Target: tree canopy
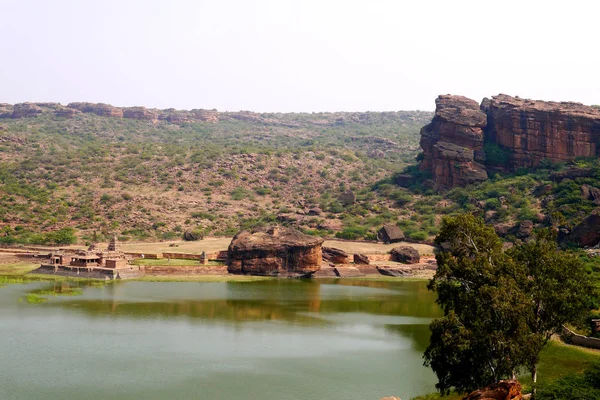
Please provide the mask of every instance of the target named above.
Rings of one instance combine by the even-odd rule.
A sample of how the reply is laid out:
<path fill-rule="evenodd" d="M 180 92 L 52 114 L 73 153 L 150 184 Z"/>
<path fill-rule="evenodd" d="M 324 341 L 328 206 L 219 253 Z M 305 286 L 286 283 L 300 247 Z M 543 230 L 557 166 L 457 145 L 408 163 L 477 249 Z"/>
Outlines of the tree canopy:
<path fill-rule="evenodd" d="M 515 374 L 520 368 L 525 367 L 534 374 L 540 352 L 551 336 L 559 330 L 563 324 L 578 318 L 586 311 L 593 288 L 580 261 L 569 254 L 558 250 L 554 233 L 548 230 L 538 231 L 530 242 L 517 244 L 510 251 L 503 251 L 502 241 L 482 219 L 469 214 L 464 214 L 445 220 L 435 242 L 444 249 L 437 255 L 438 269 L 428 288 L 438 293 L 437 303 L 442 307 L 445 317 L 432 321 L 430 344 L 424 354 L 425 364 L 431 367 L 438 377 L 437 389 L 444 394 L 453 389 L 460 391 L 471 391 Z"/>

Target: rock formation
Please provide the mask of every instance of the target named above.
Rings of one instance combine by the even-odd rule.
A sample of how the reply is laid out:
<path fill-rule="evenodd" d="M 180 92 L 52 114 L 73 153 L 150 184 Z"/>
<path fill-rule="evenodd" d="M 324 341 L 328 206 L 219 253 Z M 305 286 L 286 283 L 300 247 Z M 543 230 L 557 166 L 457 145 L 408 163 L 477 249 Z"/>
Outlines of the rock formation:
<path fill-rule="evenodd" d="M 523 398 L 521 384 L 515 380 L 502 380 L 497 383 L 488 386 L 482 389 L 473 392 L 463 398 L 463 400 L 520 400 Z"/>
<path fill-rule="evenodd" d="M 510 170 L 515 170 L 521 168 L 531 168 L 539 165 L 542 160 L 547 160 L 554 163 L 567 161 L 579 157 L 596 157 L 598 153 L 598 140 L 600 136 L 600 109 L 586 106 L 579 103 L 537 101 L 522 99 L 501 94 L 490 99 L 484 99 L 481 108 L 486 112 L 488 120 L 486 135 L 486 139 L 510 151 Z"/>
<path fill-rule="evenodd" d="M 364 254 L 360 254 L 358 253 L 353 255 L 353 260 L 355 264 L 368 265 L 370 264 L 370 260 L 368 256 Z"/>
<path fill-rule="evenodd" d="M 435 115 L 431 123 L 422 128 L 420 142 L 424 156 L 420 168 L 430 172 L 436 185 L 442 187 L 448 187 L 461 186 L 485 180 L 487 176 L 484 165 L 485 157 L 483 150 L 484 128 L 487 123 L 486 115 L 479 109 L 479 105 L 474 101 L 462 96 L 442 95 L 436 99 L 436 108 Z"/>
<path fill-rule="evenodd" d="M 31 103 L 21 103 L 13 105 L 13 110 L 11 118 L 15 119 L 18 118 L 22 118 L 35 117 L 42 113 L 42 109 L 35 104 Z"/>
<path fill-rule="evenodd" d="M 543 162 L 564 162 L 580 157 L 597 157 L 600 153 L 600 109 L 583 105 L 578 103 L 537 101 L 522 99 L 501 94 L 490 99 L 484 99 L 480 107 L 474 101 L 461 96 L 441 95 L 436 100 L 436 111 L 432 122 L 421 130 L 421 145 L 424 157 L 419 168 L 432 174 L 432 183 L 438 188 L 450 188 L 486 180 L 488 170 L 513 172 L 521 168 L 531 168 L 539 166 Z M 487 157 L 484 151 L 484 141 L 486 145 Z"/>
<path fill-rule="evenodd" d="M 268 229 L 254 232 L 243 231 L 234 236 L 228 248 L 228 269 L 229 273 L 275 276 L 308 276 L 320 269 L 322 261 L 322 251 L 321 246 L 324 240 L 319 237 L 309 236 L 291 228 L 279 227 L 272 227 Z"/>
<path fill-rule="evenodd" d="M 415 248 L 408 246 L 401 246 L 391 249 L 391 257 L 392 261 L 395 261 L 407 264 L 415 264 L 420 262 L 420 257 L 419 253 Z"/>
<path fill-rule="evenodd" d="M 563 243 L 569 242 L 582 247 L 590 247 L 595 246 L 600 243 L 600 209 L 597 209 L 583 220 L 580 224 L 576 225 L 568 235 L 559 235 L 559 241 Z"/>
<path fill-rule="evenodd" d="M 151 110 L 149 110 L 144 107 L 129 107 L 125 108 L 122 108 L 123 118 L 127 118 L 139 120 L 145 120 L 154 121 L 158 119 L 158 114 Z"/>
<path fill-rule="evenodd" d="M 329 247 L 322 247 L 322 255 L 323 259 L 332 263 L 337 264 L 349 264 L 349 257 L 347 253 L 343 250 L 337 248 Z"/>
<path fill-rule="evenodd" d="M 123 113 L 122 109 L 113 106 L 108 104 L 100 103 L 75 102 L 67 104 L 67 108 L 71 108 L 76 109 L 84 113 L 93 113 L 100 116 L 111 117 L 123 117 Z"/>

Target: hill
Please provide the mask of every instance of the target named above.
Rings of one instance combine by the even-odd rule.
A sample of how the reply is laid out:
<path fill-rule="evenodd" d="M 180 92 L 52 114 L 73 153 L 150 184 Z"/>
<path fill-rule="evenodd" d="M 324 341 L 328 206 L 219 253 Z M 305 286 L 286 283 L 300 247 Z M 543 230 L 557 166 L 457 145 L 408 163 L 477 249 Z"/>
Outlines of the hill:
<path fill-rule="evenodd" d="M 231 235 L 241 228 L 277 220 L 297 225 L 309 232 L 351 237 L 372 235 L 380 224 L 398 218 L 402 210 L 394 208 L 397 200 L 371 190 L 373 182 L 388 177 L 413 162 L 418 152 L 419 129 L 432 118 L 432 113 L 415 111 L 350 113 L 274 114 L 243 112 L 152 110 L 141 107 L 119 108 L 104 104 L 72 103 L 66 107 L 55 103 L 26 103 L 16 105 L 0 104 L 0 202 L 1 240 L 6 243 L 42 243 L 70 241 L 74 229 L 80 241 L 100 241 L 116 231 L 122 240 L 167 239 L 181 237 L 185 231 L 214 235 Z"/>

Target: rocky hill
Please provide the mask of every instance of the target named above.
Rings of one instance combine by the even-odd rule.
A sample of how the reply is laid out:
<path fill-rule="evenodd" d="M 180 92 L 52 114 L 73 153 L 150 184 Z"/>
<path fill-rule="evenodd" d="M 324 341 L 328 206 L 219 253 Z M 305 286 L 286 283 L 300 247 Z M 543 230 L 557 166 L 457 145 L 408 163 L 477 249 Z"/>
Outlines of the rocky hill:
<path fill-rule="evenodd" d="M 562 163 L 580 158 L 598 157 L 600 153 L 600 109 L 571 102 L 553 102 L 528 100 L 503 94 L 484 99 L 480 106 L 474 101 L 461 96 L 441 95 L 436 101 L 436 111 L 432 122 L 421 130 L 421 144 L 424 156 L 420 168 L 431 173 L 431 178 L 435 186 L 445 188 L 455 187 L 486 180 L 490 171 L 515 172 L 521 168 L 530 169 L 545 164 Z"/>
<path fill-rule="evenodd" d="M 63 228 L 73 228 L 81 241 L 99 240 L 111 232 L 117 232 L 122 240 L 181 238 L 186 231 L 201 235 L 232 235 L 244 228 L 276 221 L 297 226 L 308 232 L 351 237 L 374 234 L 382 223 L 399 217 L 401 210 L 394 208 L 394 200 L 371 190 L 373 182 L 387 177 L 411 163 L 418 152 L 418 130 L 433 116 L 430 112 L 288 113 L 219 112 L 215 110 L 162 110 L 91 103 L 24 103 L 15 105 L 0 104 L 0 239 L 5 243 L 41 243 L 56 240 L 50 233 Z"/>

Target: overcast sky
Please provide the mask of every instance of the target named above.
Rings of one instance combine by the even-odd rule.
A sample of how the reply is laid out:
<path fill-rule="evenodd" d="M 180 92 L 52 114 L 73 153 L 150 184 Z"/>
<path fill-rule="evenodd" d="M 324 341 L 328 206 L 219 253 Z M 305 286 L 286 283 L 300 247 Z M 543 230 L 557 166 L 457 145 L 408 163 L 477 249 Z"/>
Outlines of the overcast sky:
<path fill-rule="evenodd" d="M 600 3 L 595 1 L 521 1 L 333 0 L 0 0 L 0 27 L 0 102 L 53 101 L 64 103 L 75 101 L 104 102 L 119 106 L 141 105 L 161 108 L 272 111 L 330 111 L 433 110 L 435 96 L 444 93 L 461 94 L 480 101 L 483 97 L 503 93 L 544 100 L 571 100 L 591 104 L 600 104 Z"/>

